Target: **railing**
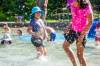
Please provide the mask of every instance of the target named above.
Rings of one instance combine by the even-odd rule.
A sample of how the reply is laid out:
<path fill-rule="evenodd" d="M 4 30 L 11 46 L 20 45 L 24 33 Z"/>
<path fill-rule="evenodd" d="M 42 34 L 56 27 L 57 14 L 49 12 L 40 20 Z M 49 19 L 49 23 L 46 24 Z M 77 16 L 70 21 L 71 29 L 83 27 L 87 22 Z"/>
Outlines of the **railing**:
<path fill-rule="evenodd" d="M 51 14 L 51 17 L 53 17 L 53 19 L 58 21 L 59 20 L 61 22 L 70 21 L 71 17 L 71 14 L 67 12 L 64 12 L 68 10 L 66 8 L 59 8 L 55 9 Z M 59 11 L 60 9 L 60 13 Z"/>

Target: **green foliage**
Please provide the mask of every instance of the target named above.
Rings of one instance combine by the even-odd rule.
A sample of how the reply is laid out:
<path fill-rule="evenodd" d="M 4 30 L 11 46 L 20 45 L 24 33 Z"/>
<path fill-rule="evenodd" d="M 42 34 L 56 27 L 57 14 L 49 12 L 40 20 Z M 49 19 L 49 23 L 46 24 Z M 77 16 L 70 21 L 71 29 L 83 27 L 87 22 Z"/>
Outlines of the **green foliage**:
<path fill-rule="evenodd" d="M 55 18 L 51 16 L 57 13 L 62 13 L 62 8 L 66 7 L 65 0 L 49 0 L 48 7 L 48 17 L 49 19 L 52 18 L 50 19 Z"/>
<path fill-rule="evenodd" d="M 26 15 L 28 14 L 32 5 L 32 0 L 0 0 L 1 5 L 0 6 L 0 14 L 1 18 L 0 16 L 0 21 L 5 21 L 6 20 L 10 21 L 14 20 L 14 17 L 18 15 L 22 15 L 26 17 L 28 17 Z M 33 0 L 33 2 L 34 2 L 34 1 Z"/>
<path fill-rule="evenodd" d="M 14 17 L 20 15 L 24 16 L 25 20 L 29 20 L 29 16 L 31 12 L 31 8 L 36 5 L 36 0 L 0 0 L 0 5 L 1 3 L 0 8 L 0 14 L 1 18 L 0 16 L 0 21 L 2 21 L 9 20 L 7 21 L 12 20 L 10 21 L 14 20 Z M 63 0 L 49 0 L 48 7 L 48 15 L 52 13 L 53 11 L 51 10 L 55 10 L 62 7 L 63 6 L 65 5 L 61 4 L 65 1 Z M 50 16 L 47 17 L 50 18 Z"/>
<path fill-rule="evenodd" d="M 0 20 L 3 21 L 1 20 L 6 20 L 5 16 L 6 18 L 6 16 L 1 10 L 0 13 Z"/>
<path fill-rule="evenodd" d="M 11 21 L 15 20 L 15 16 L 19 16 L 17 15 L 21 16 L 24 16 L 25 21 L 29 20 L 29 17 L 31 12 L 31 8 L 36 5 L 36 0 L 0 0 L 0 21 L 7 21 L 5 20 L 10 21 Z M 53 17 L 52 16 L 52 15 L 58 13 L 62 13 L 62 8 L 65 8 L 66 6 L 65 0 L 47 0 L 49 1 L 48 6 L 48 17 L 46 18 L 51 19 L 55 18 Z M 90 0 L 92 4 L 92 5 L 99 4 L 100 4 L 100 0 Z M 65 11 L 66 13 L 68 12 L 66 11 Z"/>

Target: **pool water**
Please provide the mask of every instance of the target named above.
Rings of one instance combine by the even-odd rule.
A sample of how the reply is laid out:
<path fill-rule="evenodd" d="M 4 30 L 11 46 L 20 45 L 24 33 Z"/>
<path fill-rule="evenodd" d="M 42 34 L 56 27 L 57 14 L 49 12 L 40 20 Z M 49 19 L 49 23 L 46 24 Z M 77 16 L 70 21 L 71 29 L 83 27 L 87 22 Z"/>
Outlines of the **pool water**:
<path fill-rule="evenodd" d="M 65 53 L 62 46 L 64 39 L 63 35 L 61 33 L 57 33 L 58 35 L 56 39 L 55 44 L 49 44 L 48 42 L 44 42 L 46 47 L 47 47 L 48 51 L 47 61 L 43 61 L 41 60 L 35 59 L 36 56 L 36 52 L 35 47 L 31 44 L 30 40 L 31 36 L 27 34 L 24 35 L 19 37 L 17 36 L 12 36 L 13 40 L 13 44 L 9 45 L 0 45 L 0 66 L 72 66 L 72 65 L 69 59 Z M 87 59 L 88 66 L 100 66 L 100 49 L 96 49 L 94 48 L 95 44 L 95 41 L 94 40 L 90 40 L 88 39 L 85 51 L 86 61 Z M 71 47 L 74 51 L 75 53 L 76 51 L 75 43 L 74 44 L 73 43 Z"/>
<path fill-rule="evenodd" d="M 20 36 L 16 36 L 16 40 L 25 41 L 26 42 L 30 42 L 31 36 L 32 35 L 27 34 Z M 64 40 L 64 38 L 63 34 L 58 33 L 57 32 L 55 41 L 59 41 L 57 40 L 62 41 Z"/>

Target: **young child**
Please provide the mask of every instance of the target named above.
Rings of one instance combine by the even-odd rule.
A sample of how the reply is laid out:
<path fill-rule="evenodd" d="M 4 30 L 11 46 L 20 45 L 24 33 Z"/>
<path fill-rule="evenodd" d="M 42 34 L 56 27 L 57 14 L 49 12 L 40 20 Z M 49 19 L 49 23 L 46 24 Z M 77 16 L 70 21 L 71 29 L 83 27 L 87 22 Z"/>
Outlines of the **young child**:
<path fill-rule="evenodd" d="M 96 33 L 95 37 L 96 45 L 99 49 L 100 47 L 100 24 L 99 22 L 96 26 L 96 30 L 95 28 Z"/>
<path fill-rule="evenodd" d="M 4 31 L 3 34 L 4 34 L 2 39 L 1 37 L 1 44 L 11 44 L 12 42 L 11 36 L 10 35 L 11 31 L 10 28 L 9 28 L 7 23 L 4 23 L 3 26 Z"/>
<path fill-rule="evenodd" d="M 17 35 L 20 36 L 22 36 L 22 30 L 18 29 L 17 31 Z"/>
<path fill-rule="evenodd" d="M 32 35 L 31 41 L 34 46 L 36 47 L 37 53 L 37 58 L 39 58 L 43 57 L 47 55 L 47 51 L 44 45 L 43 46 L 43 41 L 46 37 L 47 34 L 45 28 L 44 22 L 40 19 L 41 15 L 41 9 L 40 8 L 36 6 L 37 7 L 33 7 L 32 10 L 31 20 L 29 24 L 28 29 L 27 28 L 28 33 Z"/>
<path fill-rule="evenodd" d="M 77 53 L 77 57 L 79 61 L 80 65 L 81 66 L 87 66 L 87 65 L 84 55 L 84 50 L 86 42 L 86 38 L 84 37 L 88 34 L 87 33 L 89 30 L 92 24 L 93 18 L 93 13 L 91 7 L 90 2 L 87 2 L 87 0 L 78 0 L 74 1 L 71 5 L 71 7 L 72 21 L 71 19 L 72 23 L 71 21 L 70 31 L 68 28 L 67 31 L 66 30 L 64 34 L 65 40 L 63 44 L 63 47 L 66 53 L 71 61 L 73 65 L 74 66 L 78 66 L 75 56 L 70 47 L 71 44 L 75 41 L 76 41 Z"/>
<path fill-rule="evenodd" d="M 56 33 L 54 29 L 52 27 L 46 26 L 47 33 L 50 35 L 50 41 L 55 41 L 56 37 Z"/>

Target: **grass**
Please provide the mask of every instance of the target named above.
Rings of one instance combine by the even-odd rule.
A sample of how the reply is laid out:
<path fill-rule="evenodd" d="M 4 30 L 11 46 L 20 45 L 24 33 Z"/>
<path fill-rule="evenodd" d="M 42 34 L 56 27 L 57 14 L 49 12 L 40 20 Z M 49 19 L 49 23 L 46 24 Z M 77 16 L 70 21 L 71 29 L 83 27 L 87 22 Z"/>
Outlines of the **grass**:
<path fill-rule="evenodd" d="M 46 21 L 49 23 L 60 22 L 60 20 L 56 20 L 48 19 Z M 29 23 L 31 21 L 26 21 L 24 22 Z"/>
<path fill-rule="evenodd" d="M 68 19 L 64 20 L 47 20 L 48 23 L 52 23 L 59 22 L 70 22 L 70 20 Z"/>
<path fill-rule="evenodd" d="M 47 20 L 48 23 L 59 22 L 59 20 L 49 20 L 51 19 Z"/>

